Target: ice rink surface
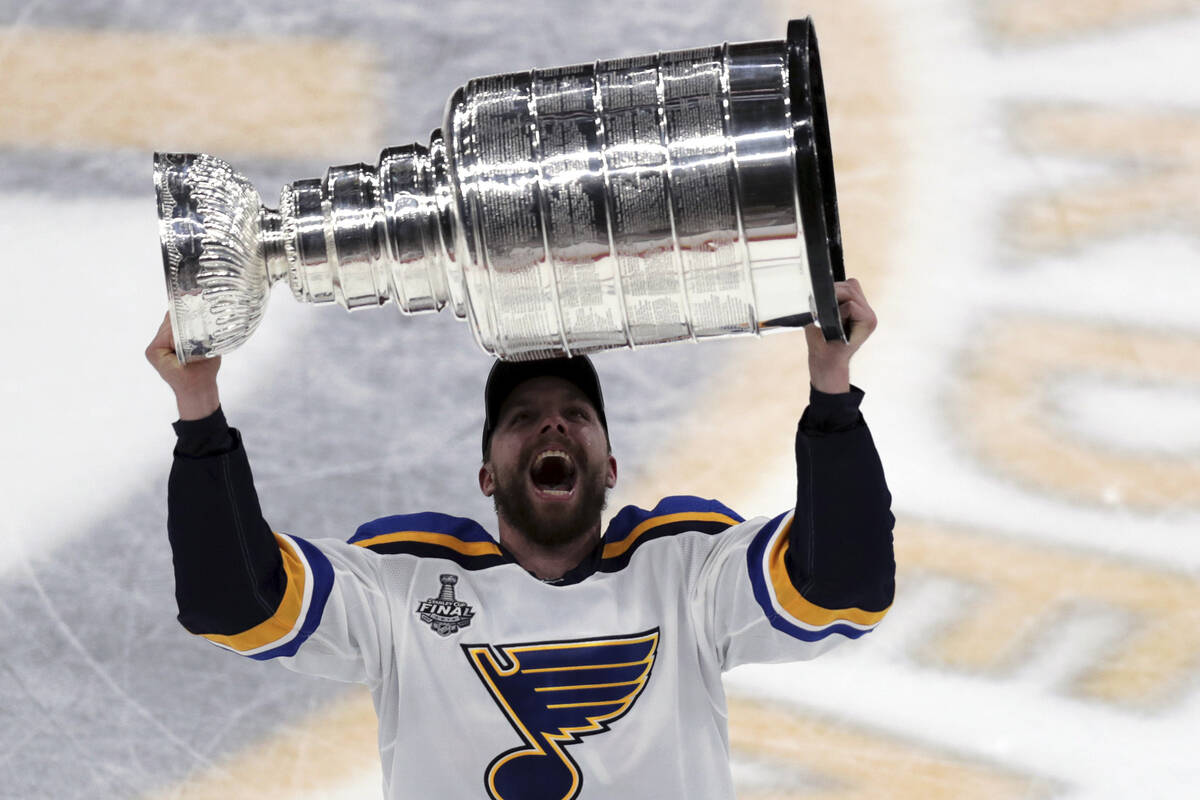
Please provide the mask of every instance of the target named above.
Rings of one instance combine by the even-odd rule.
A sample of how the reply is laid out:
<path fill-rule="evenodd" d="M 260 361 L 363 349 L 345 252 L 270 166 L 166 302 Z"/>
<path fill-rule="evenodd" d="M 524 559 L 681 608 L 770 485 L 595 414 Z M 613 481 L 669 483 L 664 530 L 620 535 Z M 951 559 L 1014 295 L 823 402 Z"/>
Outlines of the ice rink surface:
<path fill-rule="evenodd" d="M 453 87 L 476 75 L 782 35 L 788 18 L 811 14 L 821 39 L 847 257 L 882 322 L 853 365 L 895 500 L 898 597 L 878 632 L 808 664 L 741 668 L 727 676 L 735 777 L 744 800 L 887 798 L 1192 798 L 1200 785 L 1200 317 L 1200 5 L 1194 0 L 924 0 L 727 3 L 249 3 L 47 2 L 0 3 L 0 238 L 5 244 L 2 504 L 0 523 L 0 798 L 346 798 L 379 795 L 373 716 L 364 692 L 239 659 L 190 636 L 176 623 L 164 508 L 174 403 L 141 356 L 165 309 L 150 170 L 152 150 L 214 152 L 244 170 L 275 206 L 275 186 L 429 136 Z M 360 522 L 386 514 L 432 509 L 492 520 L 475 484 L 485 357 L 450 313 L 406 319 L 391 308 L 355 313 L 301 306 L 279 289 L 259 333 L 222 365 L 223 407 L 244 435 L 267 517 L 277 531 L 346 538 Z M 746 515 L 777 513 L 792 504 L 791 434 L 807 395 L 803 337 L 782 335 L 757 340 L 663 347 L 598 356 L 622 478 L 609 509 L 681 492 L 717 497 Z"/>

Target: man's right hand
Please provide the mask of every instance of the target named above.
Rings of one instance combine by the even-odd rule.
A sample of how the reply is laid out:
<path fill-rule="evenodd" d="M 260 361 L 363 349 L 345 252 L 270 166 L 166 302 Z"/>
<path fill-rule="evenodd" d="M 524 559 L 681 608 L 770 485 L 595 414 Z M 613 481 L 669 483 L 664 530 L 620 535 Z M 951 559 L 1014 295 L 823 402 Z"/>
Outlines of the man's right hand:
<path fill-rule="evenodd" d="M 221 361 L 220 357 L 207 358 L 184 365 L 180 363 L 176 354 L 172 329 L 168 311 L 154 338 L 145 351 L 146 358 L 175 393 L 180 420 L 197 420 L 211 415 L 220 405 L 216 377 Z"/>

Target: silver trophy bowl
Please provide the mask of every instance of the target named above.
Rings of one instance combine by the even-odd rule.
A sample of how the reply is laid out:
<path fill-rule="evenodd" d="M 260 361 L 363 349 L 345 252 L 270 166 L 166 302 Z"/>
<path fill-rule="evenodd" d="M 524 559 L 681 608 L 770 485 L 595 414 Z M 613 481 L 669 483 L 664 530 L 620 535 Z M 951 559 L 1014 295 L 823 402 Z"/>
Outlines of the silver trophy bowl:
<path fill-rule="evenodd" d="M 223 161 L 210 155 L 155 153 L 154 167 L 162 253 L 177 353 L 182 363 L 228 352 L 240 346 L 259 325 L 272 284 L 284 280 L 300 302 L 339 304 L 350 310 L 393 302 L 407 315 L 449 308 L 469 325 L 482 349 L 501 358 L 528 359 L 773 331 L 816 323 L 827 340 L 845 339 L 833 285 L 844 273 L 831 148 L 817 43 L 810 19 L 789 22 L 786 40 L 740 43 L 476 78 L 454 91 L 428 147 L 415 144 L 383 150 L 377 165 L 332 166 L 323 179 L 298 180 L 282 188 L 278 210 L 265 207 L 253 186 Z"/>

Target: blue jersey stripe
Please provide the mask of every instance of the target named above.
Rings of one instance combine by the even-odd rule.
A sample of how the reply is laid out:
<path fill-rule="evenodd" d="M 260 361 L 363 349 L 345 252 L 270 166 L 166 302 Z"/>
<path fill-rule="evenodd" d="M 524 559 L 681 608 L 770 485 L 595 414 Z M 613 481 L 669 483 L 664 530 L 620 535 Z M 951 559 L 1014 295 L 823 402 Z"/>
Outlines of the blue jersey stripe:
<path fill-rule="evenodd" d="M 767 585 L 768 576 L 764 572 L 763 564 L 765 552 L 772 537 L 789 512 L 785 512 L 768 522 L 756 535 L 747 550 L 747 564 L 754 597 L 773 627 L 790 636 L 804 641 L 813 642 L 821 640 L 833 634 L 840 634 L 852 639 L 858 638 L 869 631 L 842 624 L 836 624 L 814 631 L 796 625 L 777 611 L 772 602 Z"/>
<path fill-rule="evenodd" d="M 464 542 L 493 542 L 497 541 L 479 523 L 470 519 L 434 512 L 422 512 L 420 513 L 397 515 L 380 518 L 363 524 L 348 541 L 352 544 L 367 539 L 386 534 L 405 531 L 420 531 L 450 535 Z"/>
<path fill-rule="evenodd" d="M 308 563 L 313 577 L 312 593 L 307 614 L 301 628 L 291 640 L 278 647 L 248 657 L 258 660 L 267 660 L 283 656 L 293 656 L 299 648 L 319 626 L 327 600 L 333 585 L 334 575 L 332 566 L 325 555 L 317 548 L 305 540 L 297 537 L 291 537 Z"/>

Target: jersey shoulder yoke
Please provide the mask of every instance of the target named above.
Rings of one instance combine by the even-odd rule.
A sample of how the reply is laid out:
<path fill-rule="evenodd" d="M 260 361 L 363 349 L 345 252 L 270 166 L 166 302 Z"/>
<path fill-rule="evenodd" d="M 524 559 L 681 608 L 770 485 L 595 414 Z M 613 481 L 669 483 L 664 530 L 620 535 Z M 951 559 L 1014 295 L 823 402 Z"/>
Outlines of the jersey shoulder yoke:
<path fill-rule="evenodd" d="M 382 554 L 406 554 L 421 557 L 446 558 L 468 569 L 482 569 L 510 561 L 493 537 L 474 520 L 435 512 L 423 512 L 383 517 L 361 525 L 348 543 Z"/>
<path fill-rule="evenodd" d="M 648 510 L 632 506 L 623 507 L 611 521 L 605 533 L 601 569 L 605 571 L 614 571 L 627 565 L 634 551 L 643 544 L 654 539 L 690 532 L 717 534 L 744 521 L 742 517 L 718 501 L 691 496 L 680 495 L 663 498 L 653 509 Z"/>

